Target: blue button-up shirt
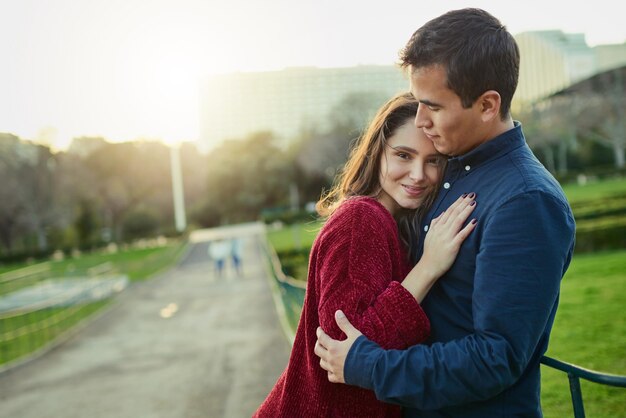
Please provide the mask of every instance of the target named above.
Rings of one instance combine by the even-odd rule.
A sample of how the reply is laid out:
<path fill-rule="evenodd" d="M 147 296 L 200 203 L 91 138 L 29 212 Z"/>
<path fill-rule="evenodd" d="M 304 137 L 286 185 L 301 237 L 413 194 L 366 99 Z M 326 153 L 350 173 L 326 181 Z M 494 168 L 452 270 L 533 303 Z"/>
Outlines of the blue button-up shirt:
<path fill-rule="evenodd" d="M 517 121 L 514 128 L 461 156 L 450 159 L 438 197 L 420 227 L 424 232 L 433 218 L 446 209 L 463 193 L 476 192 L 477 206 L 472 215 L 478 219 L 476 228 L 465 241 L 452 268 L 436 283 L 422 303 L 431 321 L 432 334 L 430 344 L 413 346 L 406 350 L 384 350 L 361 335 L 347 356 L 344 372 L 346 383 L 374 390 L 379 400 L 404 405 L 405 417 L 541 417 L 539 360 L 546 350 L 558 303 L 560 282 L 571 260 L 574 245 L 575 223 L 571 210 L 559 184 L 534 156 L 525 141 L 520 125 Z"/>

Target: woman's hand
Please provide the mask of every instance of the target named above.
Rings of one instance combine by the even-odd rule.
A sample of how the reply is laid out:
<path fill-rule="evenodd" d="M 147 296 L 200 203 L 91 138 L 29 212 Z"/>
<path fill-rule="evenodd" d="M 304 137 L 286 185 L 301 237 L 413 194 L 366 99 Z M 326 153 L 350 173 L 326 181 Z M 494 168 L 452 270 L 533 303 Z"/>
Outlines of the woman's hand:
<path fill-rule="evenodd" d="M 468 195 L 463 195 L 444 212 L 432 221 L 425 238 L 423 256 L 401 284 L 416 298 L 420 304 L 432 286 L 443 274 L 449 270 L 455 260 L 462 243 L 475 227 L 476 218 L 465 225 L 466 221 L 476 206 L 475 192 Z"/>
<path fill-rule="evenodd" d="M 472 219 L 469 223 L 465 224 L 468 218 L 476 206 L 475 193 L 471 193 L 462 196 L 440 215 L 432 220 L 425 238 L 423 255 L 419 263 L 437 279 L 450 269 L 457 255 L 462 243 L 476 226 L 476 219 Z"/>

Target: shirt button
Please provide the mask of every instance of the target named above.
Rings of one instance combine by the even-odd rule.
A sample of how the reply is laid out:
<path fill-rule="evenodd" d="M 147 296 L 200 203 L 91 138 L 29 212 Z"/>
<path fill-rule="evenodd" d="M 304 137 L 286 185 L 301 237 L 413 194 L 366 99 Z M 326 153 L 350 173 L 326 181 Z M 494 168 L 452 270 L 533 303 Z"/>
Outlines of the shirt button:
<path fill-rule="evenodd" d="M 428 224 L 427 226 L 426 224 L 424 227 L 424 232 L 427 232 L 429 228 Z"/>
<path fill-rule="evenodd" d="M 449 182 L 445 182 L 443 186 L 445 190 L 446 189 L 449 189 L 451 185 L 450 184 Z"/>
<path fill-rule="evenodd" d="M 470 171 L 471 167 L 468 165 L 466 165 L 465 168 L 466 171 Z"/>

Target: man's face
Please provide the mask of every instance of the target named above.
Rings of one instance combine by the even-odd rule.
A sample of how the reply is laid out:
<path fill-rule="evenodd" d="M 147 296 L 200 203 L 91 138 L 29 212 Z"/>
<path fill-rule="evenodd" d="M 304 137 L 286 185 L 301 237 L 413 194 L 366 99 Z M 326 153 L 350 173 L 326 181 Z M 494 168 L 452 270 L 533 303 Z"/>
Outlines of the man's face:
<path fill-rule="evenodd" d="M 422 129 L 428 139 L 432 141 L 437 151 L 448 156 L 458 156 L 466 153 L 485 141 L 481 135 L 481 116 L 479 106 L 476 102 L 469 108 L 463 108 L 460 97 L 447 86 L 447 76 L 444 68 L 437 65 L 431 66 L 411 69 L 410 86 L 412 94 L 420 102 L 415 121 L 416 126 Z"/>

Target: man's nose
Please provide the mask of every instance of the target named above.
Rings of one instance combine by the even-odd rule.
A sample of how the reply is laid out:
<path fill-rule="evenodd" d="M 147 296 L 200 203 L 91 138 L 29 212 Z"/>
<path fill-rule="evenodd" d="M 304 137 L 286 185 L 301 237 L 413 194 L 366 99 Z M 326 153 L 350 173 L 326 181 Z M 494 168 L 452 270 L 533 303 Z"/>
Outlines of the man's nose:
<path fill-rule="evenodd" d="M 430 119 L 428 115 L 428 111 L 424 105 L 420 104 L 416 113 L 415 120 L 415 126 L 419 129 L 427 127 L 431 126 L 430 125 Z"/>

